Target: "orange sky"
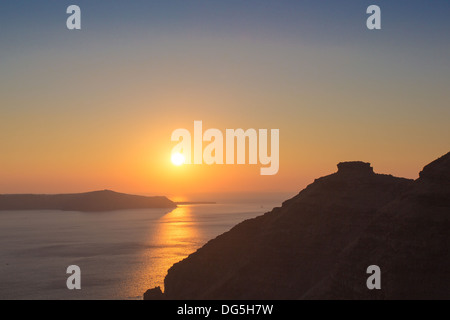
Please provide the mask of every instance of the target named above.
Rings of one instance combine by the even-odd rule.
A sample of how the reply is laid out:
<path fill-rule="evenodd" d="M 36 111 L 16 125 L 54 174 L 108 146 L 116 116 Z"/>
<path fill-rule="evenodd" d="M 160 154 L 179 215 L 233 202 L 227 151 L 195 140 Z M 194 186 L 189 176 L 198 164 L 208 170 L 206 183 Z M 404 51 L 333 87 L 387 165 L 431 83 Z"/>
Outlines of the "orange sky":
<path fill-rule="evenodd" d="M 109 95 L 91 93 L 68 99 L 65 94 L 40 92 L 38 97 L 4 97 L 11 105 L 20 107 L 8 111 L 7 117 L 1 119 L 3 136 L 8 138 L 1 141 L 2 157 L 0 193 L 40 193 L 79 192 L 106 188 L 124 192 L 147 194 L 183 194 L 188 192 L 271 191 L 298 191 L 318 177 L 334 172 L 339 161 L 358 160 L 371 162 L 376 172 L 387 173 L 415 179 L 422 166 L 449 151 L 446 137 L 450 136 L 445 110 L 435 110 L 421 114 L 397 112 L 398 105 L 419 110 L 421 93 L 407 99 L 398 97 L 389 90 L 379 100 L 369 101 L 363 93 L 354 94 L 342 92 L 329 86 L 324 97 L 317 92 L 275 91 L 261 96 L 249 94 L 245 89 L 237 88 L 225 93 L 213 87 L 209 90 L 195 88 L 175 90 L 176 94 L 164 92 L 149 94 L 131 83 L 123 92 L 112 91 Z M 276 176 L 259 176 L 260 165 L 185 165 L 177 168 L 170 162 L 171 150 L 176 143 L 170 140 L 172 131 L 178 128 L 186 128 L 193 134 L 194 120 L 202 120 L 204 130 L 211 128 L 225 129 L 252 128 L 280 129 L 280 169 Z M 33 110 L 21 109 L 20 105 L 40 105 Z"/>
<path fill-rule="evenodd" d="M 443 30 L 437 23 L 448 23 L 441 19 L 424 30 L 404 29 L 401 24 L 391 25 L 389 32 L 371 33 L 349 24 L 328 25 L 312 15 L 302 20 L 287 15 L 269 32 L 263 28 L 267 21 L 256 15 L 252 24 L 235 28 L 231 25 L 215 25 L 216 21 L 199 19 L 194 9 L 192 19 L 180 26 L 173 21 L 158 21 L 166 27 L 132 24 L 109 31 L 91 21 L 90 28 L 74 34 L 43 23 L 42 29 L 12 27 L 1 33 L 0 64 L 0 193 L 60 193 L 107 189 L 130 193 L 179 195 L 188 193 L 246 191 L 299 191 L 316 178 L 336 171 L 336 164 L 341 161 L 356 160 L 371 162 L 376 171 L 415 179 L 424 165 L 449 151 L 450 125 L 449 63 L 450 45 L 436 36 Z M 202 120 L 204 129 L 280 129 L 280 169 L 276 176 L 259 176 L 260 165 L 196 165 L 176 167 L 170 161 L 172 131 L 178 128 L 193 130 L 194 120 Z M 293 29 L 283 29 L 285 19 L 303 25 Z"/>

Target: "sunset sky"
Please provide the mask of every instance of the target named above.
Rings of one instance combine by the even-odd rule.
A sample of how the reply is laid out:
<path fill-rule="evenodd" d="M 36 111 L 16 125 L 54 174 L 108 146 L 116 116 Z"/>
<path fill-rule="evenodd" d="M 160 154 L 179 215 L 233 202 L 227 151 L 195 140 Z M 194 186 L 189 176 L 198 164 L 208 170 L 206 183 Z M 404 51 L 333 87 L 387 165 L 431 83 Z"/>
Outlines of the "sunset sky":
<path fill-rule="evenodd" d="M 415 179 L 423 166 L 450 150 L 450 16 L 450 1 L 287 1 L 249 0 L 205 1 L 189 0 L 147 1 L 1 1 L 0 9 L 0 193 L 59 193 L 109 189 L 129 193 L 174 195 L 192 192 L 299 191 L 316 178 L 336 171 L 336 163 L 355 159 L 370 162 L 376 171 Z M 276 176 L 259 176 L 260 165 L 184 165 L 177 167 L 170 162 L 171 150 L 175 143 L 170 140 L 172 131 L 178 128 L 193 130 L 194 120 L 202 120 L 204 129 L 280 129 L 280 169 Z M 377 3 L 382 9 L 382 31 L 369 31 L 366 27 L 366 7 Z M 82 12 L 82 31 L 69 31 L 66 27 L 66 8 L 72 4 L 80 5 Z"/>

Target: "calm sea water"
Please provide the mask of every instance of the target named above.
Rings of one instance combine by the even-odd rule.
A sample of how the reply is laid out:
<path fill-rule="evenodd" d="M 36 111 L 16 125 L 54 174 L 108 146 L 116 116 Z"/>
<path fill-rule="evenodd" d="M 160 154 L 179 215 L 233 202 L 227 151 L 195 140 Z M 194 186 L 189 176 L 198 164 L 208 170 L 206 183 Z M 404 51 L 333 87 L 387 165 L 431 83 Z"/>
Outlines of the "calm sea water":
<path fill-rule="evenodd" d="M 186 257 L 211 239 L 228 230 L 239 222 L 262 214 L 281 204 L 281 200 L 273 203 L 231 203 L 208 205 L 196 205 L 180 206 L 172 211 L 161 209 L 127 210 L 108 212 L 21 211 L 0 211 L 0 299 L 141 299 L 146 289 L 158 286 L 163 287 L 163 280 L 170 266 Z M 68 290 L 66 286 L 67 275 L 66 270 L 69 265 L 79 265 L 82 275 L 82 290 Z"/>

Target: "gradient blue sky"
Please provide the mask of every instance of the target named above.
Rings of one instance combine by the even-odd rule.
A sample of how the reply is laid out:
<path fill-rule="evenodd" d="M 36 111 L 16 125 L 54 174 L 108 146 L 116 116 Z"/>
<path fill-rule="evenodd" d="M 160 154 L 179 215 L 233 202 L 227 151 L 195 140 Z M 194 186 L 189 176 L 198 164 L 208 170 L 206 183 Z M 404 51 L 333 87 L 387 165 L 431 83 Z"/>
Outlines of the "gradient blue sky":
<path fill-rule="evenodd" d="M 0 192 L 59 192 L 106 188 L 130 192 L 149 192 L 188 188 L 202 190 L 234 190 L 236 179 L 242 178 L 244 190 L 298 190 L 316 177 L 333 171 L 337 162 L 347 160 L 372 161 L 376 171 L 414 178 L 424 164 L 449 151 L 450 84 L 450 1 L 271 1 L 261 0 L 193 1 L 97 1 L 1 1 L 0 7 L 0 146 L 2 153 L 0 160 Z M 171 146 L 169 139 L 171 131 L 180 127 L 191 127 L 194 120 L 203 120 L 206 127 L 227 128 L 279 128 L 281 133 L 280 173 L 276 177 L 262 178 L 257 175 L 258 169 L 209 168 L 173 169 L 167 161 Z M 365 27 L 366 7 L 376 3 L 382 8 L 382 31 L 370 31 Z M 66 8 L 73 3 L 82 8 L 82 31 L 66 30 Z M 191 184 L 193 176 L 203 188 Z"/>

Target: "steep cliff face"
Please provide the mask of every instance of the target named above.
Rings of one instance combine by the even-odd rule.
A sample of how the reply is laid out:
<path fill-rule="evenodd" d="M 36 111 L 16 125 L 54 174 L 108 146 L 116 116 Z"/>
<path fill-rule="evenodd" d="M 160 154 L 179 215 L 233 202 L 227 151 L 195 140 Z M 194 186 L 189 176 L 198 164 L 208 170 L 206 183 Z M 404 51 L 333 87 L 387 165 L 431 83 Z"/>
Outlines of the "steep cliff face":
<path fill-rule="evenodd" d="M 377 212 L 376 218 L 357 242 L 347 248 L 338 265 L 326 283 L 319 285 L 304 298 L 362 299 L 450 299 L 450 153 L 425 166 L 411 189 L 403 195 L 399 197 Z M 366 283 L 367 276 L 366 267 L 373 264 L 378 265 L 381 269 L 381 290 L 367 290 Z"/>
<path fill-rule="evenodd" d="M 318 179 L 293 198 L 283 203 L 282 208 L 276 208 L 262 216 L 242 222 L 226 233 L 209 242 L 203 247 L 170 269 L 165 280 L 165 298 L 170 299 L 297 299 L 329 277 L 344 249 L 359 238 L 372 221 L 377 211 L 410 188 L 413 181 L 385 175 L 375 174 L 369 164 L 360 162 L 339 163 L 337 173 Z"/>
<path fill-rule="evenodd" d="M 375 174 L 369 164 L 360 162 L 341 163 L 337 173 L 318 179 L 295 197 L 283 203 L 281 207 L 254 219 L 245 221 L 224 234 L 211 241 L 186 259 L 174 265 L 169 271 L 165 281 L 166 291 L 162 298 L 171 299 L 449 299 L 450 292 L 450 153 L 425 166 L 416 181 Z M 368 290 L 366 283 L 368 276 L 366 270 L 369 265 L 378 265 L 381 269 L 381 290 Z"/>

